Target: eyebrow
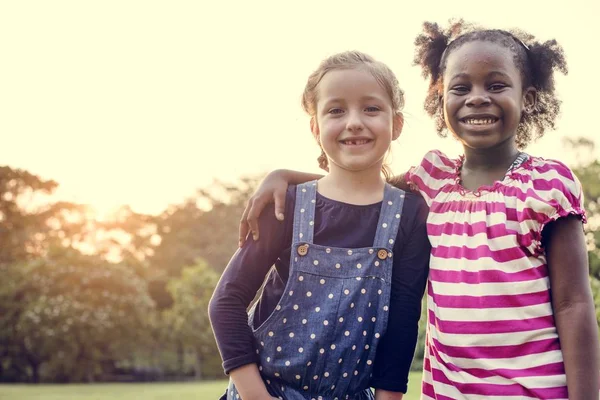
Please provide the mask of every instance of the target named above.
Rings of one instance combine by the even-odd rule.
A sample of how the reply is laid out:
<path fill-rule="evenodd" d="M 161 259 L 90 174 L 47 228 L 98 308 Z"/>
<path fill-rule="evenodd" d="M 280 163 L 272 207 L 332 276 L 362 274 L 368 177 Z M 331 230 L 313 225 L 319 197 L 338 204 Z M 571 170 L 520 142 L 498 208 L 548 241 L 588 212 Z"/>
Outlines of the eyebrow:
<path fill-rule="evenodd" d="M 501 71 L 493 71 L 489 73 L 488 76 L 499 76 L 507 78 L 509 78 L 511 77 L 507 74 Z"/>
<path fill-rule="evenodd" d="M 487 74 L 488 77 L 499 76 L 509 79 L 511 79 L 509 75 L 501 71 L 494 70 Z M 470 75 L 466 73 L 460 73 L 451 77 L 450 81 L 454 80 L 455 79 L 463 78 L 468 79 Z"/>
<path fill-rule="evenodd" d="M 360 97 L 360 100 L 367 101 L 384 101 L 384 99 L 378 96 L 368 95 Z M 335 97 L 337 98 L 323 99 L 324 101 L 325 99 L 325 104 L 341 102 L 343 102 L 346 100 L 344 98 Z"/>

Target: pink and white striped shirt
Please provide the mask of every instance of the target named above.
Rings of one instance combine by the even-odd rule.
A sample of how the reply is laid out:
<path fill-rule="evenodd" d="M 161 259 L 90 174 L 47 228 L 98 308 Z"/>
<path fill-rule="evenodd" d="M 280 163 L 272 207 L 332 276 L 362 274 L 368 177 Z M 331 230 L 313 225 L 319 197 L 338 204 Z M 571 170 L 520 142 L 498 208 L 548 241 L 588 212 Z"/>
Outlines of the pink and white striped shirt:
<path fill-rule="evenodd" d="M 427 228 L 432 247 L 428 292 L 428 318 L 422 393 L 422 399 L 567 399 L 567 391 L 563 360 L 551 304 L 549 275 L 541 233 L 546 224 L 563 216 L 575 213 L 585 220 L 581 185 L 570 169 L 560 162 L 532 157 L 508 171 L 504 179 L 473 193 L 460 185 L 460 171 L 464 158 L 451 159 L 439 151 L 430 151 L 424 158 L 420 166 L 412 168 L 407 175 L 407 182 L 419 190 L 430 207 Z"/>

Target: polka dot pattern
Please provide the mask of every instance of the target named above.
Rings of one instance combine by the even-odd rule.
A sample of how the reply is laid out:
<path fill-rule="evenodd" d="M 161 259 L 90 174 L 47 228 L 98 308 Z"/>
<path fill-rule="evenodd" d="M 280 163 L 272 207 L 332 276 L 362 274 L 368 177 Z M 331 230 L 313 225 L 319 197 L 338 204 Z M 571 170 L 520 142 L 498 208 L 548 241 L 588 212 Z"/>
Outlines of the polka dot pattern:
<path fill-rule="evenodd" d="M 390 253 L 397 233 L 403 202 L 399 190 L 386 185 L 375 240 L 371 248 L 348 249 L 322 246 L 314 243 L 316 182 L 298 185 L 294 221 L 294 242 L 292 246 L 293 258 L 285 291 L 275 311 L 254 333 L 259 354 L 261 371 L 271 395 L 291 400 L 318 399 L 345 399 L 350 392 L 353 400 L 373 400 L 368 388 L 377 346 L 387 325 L 392 265 L 390 257 L 381 260 L 378 256 L 380 249 Z M 230 385 L 227 400 L 235 399 L 236 389 Z M 300 246 L 304 246 L 301 252 L 296 251 Z"/>

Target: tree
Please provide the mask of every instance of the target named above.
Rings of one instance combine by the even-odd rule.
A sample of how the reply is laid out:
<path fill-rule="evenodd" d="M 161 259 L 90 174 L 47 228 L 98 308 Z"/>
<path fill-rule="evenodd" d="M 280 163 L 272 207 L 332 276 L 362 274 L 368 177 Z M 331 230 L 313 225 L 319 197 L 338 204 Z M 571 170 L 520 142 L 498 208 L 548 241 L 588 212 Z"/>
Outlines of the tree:
<path fill-rule="evenodd" d="M 588 218 L 588 223 L 585 228 L 588 241 L 590 270 L 590 275 L 596 279 L 600 279 L 600 175 L 600 161 L 593 156 L 593 152 L 595 147 L 593 142 L 588 139 L 582 138 L 566 140 L 566 145 L 572 149 L 577 155 L 578 164 L 574 166 L 573 171 L 582 184 L 584 196 L 584 206 L 586 210 Z"/>
<path fill-rule="evenodd" d="M 196 379 L 201 379 L 205 370 L 204 362 L 211 362 L 213 369 L 215 364 L 219 365 L 220 361 L 210 324 L 208 316 L 208 305 L 213 291 L 218 281 L 218 276 L 205 262 L 199 259 L 194 266 L 184 268 L 179 278 L 171 279 L 168 285 L 168 289 L 175 302 L 171 309 L 167 311 L 167 320 L 171 327 L 174 339 L 182 343 L 185 348 L 191 349 L 195 360 L 194 367 Z"/>
<path fill-rule="evenodd" d="M 595 302 L 598 325 L 600 328 L 600 178 L 600 161 L 592 155 L 595 148 L 594 144 L 591 140 L 583 138 L 578 138 L 569 140 L 564 143 L 576 153 L 578 162 L 573 171 L 579 179 L 582 185 L 584 194 L 584 206 L 586 210 L 588 218 L 588 223 L 585 227 L 588 244 L 588 251 L 590 275 L 590 279 Z"/>
<path fill-rule="evenodd" d="M 218 273 L 222 272 L 230 258 L 237 248 L 238 226 L 247 199 L 257 185 L 258 180 L 254 178 L 242 178 L 238 184 L 232 185 L 216 182 L 208 189 L 199 190 L 197 196 L 180 205 L 172 206 L 157 219 L 157 233 L 160 237 L 160 244 L 155 248 L 154 255 L 148 259 L 150 263 L 156 270 L 162 271 L 170 277 L 179 276 L 182 268 L 195 263 L 196 259 L 201 258 Z"/>
<path fill-rule="evenodd" d="M 11 264 L 28 260 L 44 254 L 54 243 L 60 243 L 71 235 L 72 231 L 81 229 L 83 222 L 81 218 L 73 218 L 74 214 L 85 212 L 85 208 L 71 203 L 50 201 L 50 196 L 59 184 L 50 180 L 44 180 L 26 171 L 3 166 L 0 170 L 0 264 Z"/>
<path fill-rule="evenodd" d="M 76 218 L 70 218 L 73 214 L 84 212 L 84 208 L 71 203 L 50 201 L 50 196 L 57 186 L 56 182 L 43 179 L 26 171 L 3 166 L 0 170 L 0 273 L 2 277 L 0 288 L 0 360 L 11 359 L 10 367 L 6 370 L 4 363 L 0 361 L 0 376 L 4 380 L 17 380 L 25 373 L 25 369 L 35 361 L 16 356 L 21 350 L 15 338 L 15 324 L 27 305 L 26 300 L 28 283 L 26 280 L 27 270 L 21 265 L 39 257 L 44 257 L 53 246 L 59 245 L 75 230 L 80 229 L 82 221 Z"/>
<path fill-rule="evenodd" d="M 131 352 L 136 343 L 144 343 L 144 333 L 148 332 L 149 318 L 153 310 L 153 304 L 147 292 L 145 282 L 125 265 L 110 264 L 96 256 L 87 256 L 69 248 L 55 248 L 47 256 L 30 261 L 11 269 L 11 285 L 3 285 L 2 301 L 8 311 L 11 325 L 3 324 L 3 332 L 11 345 L 12 352 L 11 363 L 27 360 L 30 379 L 38 383 L 42 377 L 42 368 L 49 380 L 91 381 L 103 371 L 102 363 L 122 358 Z"/>

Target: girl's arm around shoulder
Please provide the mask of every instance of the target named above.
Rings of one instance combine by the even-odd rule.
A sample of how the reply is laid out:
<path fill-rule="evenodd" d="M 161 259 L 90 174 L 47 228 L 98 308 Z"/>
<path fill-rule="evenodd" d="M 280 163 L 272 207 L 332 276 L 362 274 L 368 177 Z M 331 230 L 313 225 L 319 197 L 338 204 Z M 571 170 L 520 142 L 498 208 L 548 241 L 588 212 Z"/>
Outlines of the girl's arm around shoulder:
<path fill-rule="evenodd" d="M 418 333 L 418 323 L 421 313 L 421 304 L 427 280 L 431 248 L 426 231 L 426 221 L 428 209 L 423 199 L 418 195 L 407 193 L 405 199 L 402 215 L 394 248 L 392 279 L 388 325 L 386 332 L 382 338 L 377 349 L 371 386 L 377 389 L 387 391 L 405 393 L 407 389 L 408 377 L 416 346 Z"/>
<path fill-rule="evenodd" d="M 569 399 L 599 399 L 599 374 L 600 366 L 599 357 L 600 348 L 598 338 L 598 332 L 593 297 L 591 291 L 588 273 L 588 263 L 586 243 L 580 215 L 569 215 L 558 219 L 546 226 L 544 233 L 547 261 L 549 270 L 553 309 L 564 360 L 569 395 Z"/>
<path fill-rule="evenodd" d="M 262 284 L 267 273 L 282 253 L 291 244 L 292 228 L 292 221 L 278 221 L 271 209 L 261 215 L 258 222 L 263 233 L 263 238 L 259 241 L 250 241 L 242 248 L 238 249 L 225 269 L 214 292 L 209 305 L 209 316 L 215 336 L 223 361 L 223 366 L 226 373 L 231 370 L 247 364 L 257 362 L 256 350 L 254 346 L 253 334 L 248 324 L 247 309 Z M 295 187 L 290 187 L 287 192 L 287 203 L 292 211 L 295 203 Z"/>
<path fill-rule="evenodd" d="M 246 241 L 249 232 L 251 233 L 254 240 L 258 240 L 260 235 L 260 231 L 258 223 L 258 218 L 263 212 L 263 210 L 269 203 L 274 202 L 274 209 L 270 209 L 269 212 L 273 212 L 278 220 L 283 220 L 287 209 L 286 204 L 286 191 L 289 185 L 294 185 L 318 179 L 323 175 L 318 175 L 288 170 L 275 170 L 268 174 L 264 179 L 248 201 L 241 218 L 239 226 L 239 247 L 242 247 Z"/>

